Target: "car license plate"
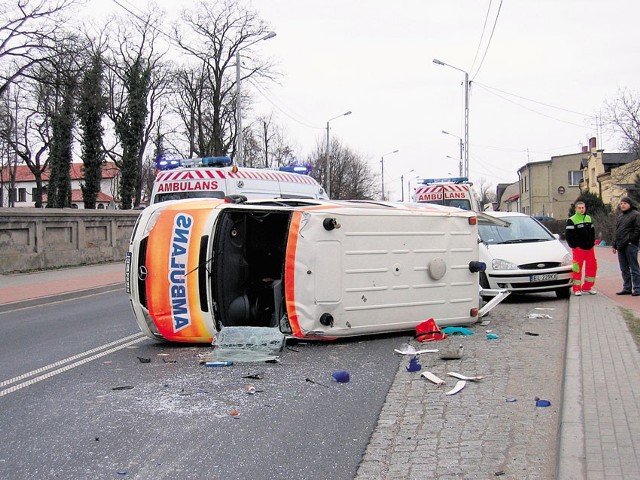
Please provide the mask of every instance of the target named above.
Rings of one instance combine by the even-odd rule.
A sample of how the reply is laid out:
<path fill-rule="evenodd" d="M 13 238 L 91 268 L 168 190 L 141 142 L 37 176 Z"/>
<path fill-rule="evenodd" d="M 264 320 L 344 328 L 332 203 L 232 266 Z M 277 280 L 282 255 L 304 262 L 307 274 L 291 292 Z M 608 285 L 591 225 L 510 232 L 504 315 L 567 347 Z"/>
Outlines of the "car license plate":
<path fill-rule="evenodd" d="M 557 273 L 552 273 L 548 274 L 531 275 L 530 280 L 532 282 L 550 281 L 553 280 L 557 280 Z"/>
<path fill-rule="evenodd" d="M 125 289 L 126 293 L 131 293 L 130 286 L 130 278 L 131 256 L 131 252 L 127 252 L 125 260 Z"/>

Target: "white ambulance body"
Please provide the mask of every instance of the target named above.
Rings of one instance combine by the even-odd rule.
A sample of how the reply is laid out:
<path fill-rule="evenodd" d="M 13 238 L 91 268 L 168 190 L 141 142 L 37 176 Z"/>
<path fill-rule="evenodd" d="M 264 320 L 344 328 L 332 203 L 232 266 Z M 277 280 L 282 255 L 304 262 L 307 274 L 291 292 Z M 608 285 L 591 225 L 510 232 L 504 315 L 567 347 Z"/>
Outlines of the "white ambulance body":
<path fill-rule="evenodd" d="M 227 157 L 211 157 L 192 159 L 157 162 L 158 171 L 154 183 L 150 204 L 171 200 L 194 198 L 217 198 L 222 199 L 230 195 L 244 195 L 249 199 L 272 198 L 302 198 L 315 199 L 328 198 L 322 186 L 310 176 L 302 173 L 294 173 L 296 167 L 288 168 L 289 171 L 230 166 L 231 160 Z"/>
<path fill-rule="evenodd" d="M 142 331 L 152 338 L 186 342 L 210 342 L 223 327 L 269 327 L 298 338 L 326 339 L 414 329 L 417 324 L 433 317 L 440 326 L 472 324 L 479 318 L 479 271 L 484 268 L 478 261 L 477 216 L 475 212 L 441 206 L 360 201 L 336 202 L 317 200 L 264 200 L 235 204 L 213 199 L 166 201 L 143 210 L 133 234 L 127 261 L 126 285 L 136 319 Z"/>
<path fill-rule="evenodd" d="M 465 177 L 451 177 L 453 178 L 421 179 L 416 187 L 414 200 L 419 203 L 429 203 L 460 208 L 467 210 L 480 211 L 479 207 L 471 189 L 473 184 Z"/>

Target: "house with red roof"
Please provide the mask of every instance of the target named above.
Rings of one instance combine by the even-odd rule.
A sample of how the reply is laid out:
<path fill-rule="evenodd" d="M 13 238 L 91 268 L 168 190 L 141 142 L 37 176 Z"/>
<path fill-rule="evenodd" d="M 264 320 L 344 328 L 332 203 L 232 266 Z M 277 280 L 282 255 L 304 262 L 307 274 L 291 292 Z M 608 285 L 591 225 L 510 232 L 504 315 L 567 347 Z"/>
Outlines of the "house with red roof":
<path fill-rule="evenodd" d="M 4 165 L 0 170 L 0 207 L 8 207 L 12 204 L 16 207 L 34 207 L 34 197 L 36 190 L 35 177 L 26 165 L 8 166 Z M 113 162 L 106 162 L 103 166 L 102 171 L 101 190 L 96 199 L 96 209 L 119 209 L 118 189 L 120 170 Z M 81 187 L 83 179 L 83 163 L 72 163 L 71 170 L 72 207 L 82 209 L 84 205 Z M 42 176 L 45 187 L 50 177 L 50 169 L 46 169 Z M 12 186 L 11 177 L 11 172 L 15 167 L 15 180 Z M 44 192 L 42 202 L 46 205 L 47 198 Z"/>

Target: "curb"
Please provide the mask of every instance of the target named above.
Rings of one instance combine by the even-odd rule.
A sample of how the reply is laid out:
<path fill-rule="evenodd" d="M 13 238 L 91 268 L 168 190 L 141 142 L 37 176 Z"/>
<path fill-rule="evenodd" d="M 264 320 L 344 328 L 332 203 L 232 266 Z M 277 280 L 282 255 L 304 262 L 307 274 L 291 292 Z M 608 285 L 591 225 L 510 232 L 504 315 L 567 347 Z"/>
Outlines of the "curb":
<path fill-rule="evenodd" d="M 556 477 L 559 480 L 585 479 L 585 442 L 583 408 L 582 369 L 581 365 L 582 361 L 580 335 L 580 324 L 578 312 L 579 308 L 576 298 L 572 296 L 570 300 L 565 351 L 564 375 L 559 430 L 559 438 Z"/>
<path fill-rule="evenodd" d="M 103 286 L 68 292 L 61 293 L 18 301 L 0 304 L 0 313 L 3 313 L 20 309 L 44 305 L 61 301 L 75 299 L 91 295 L 99 294 L 124 289 L 124 282 L 117 282 L 119 283 L 110 284 Z"/>

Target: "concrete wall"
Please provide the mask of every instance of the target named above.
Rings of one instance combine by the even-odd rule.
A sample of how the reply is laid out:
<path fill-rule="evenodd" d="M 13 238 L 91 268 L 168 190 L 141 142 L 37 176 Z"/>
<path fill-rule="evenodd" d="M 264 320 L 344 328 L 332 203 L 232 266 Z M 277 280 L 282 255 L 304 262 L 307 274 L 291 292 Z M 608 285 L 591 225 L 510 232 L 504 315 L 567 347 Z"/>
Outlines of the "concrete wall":
<path fill-rule="evenodd" d="M 132 230 L 140 211 L 55 209 L 15 208 L 0 208 L 0 274 L 98 263 L 110 261 L 124 260 Z"/>

